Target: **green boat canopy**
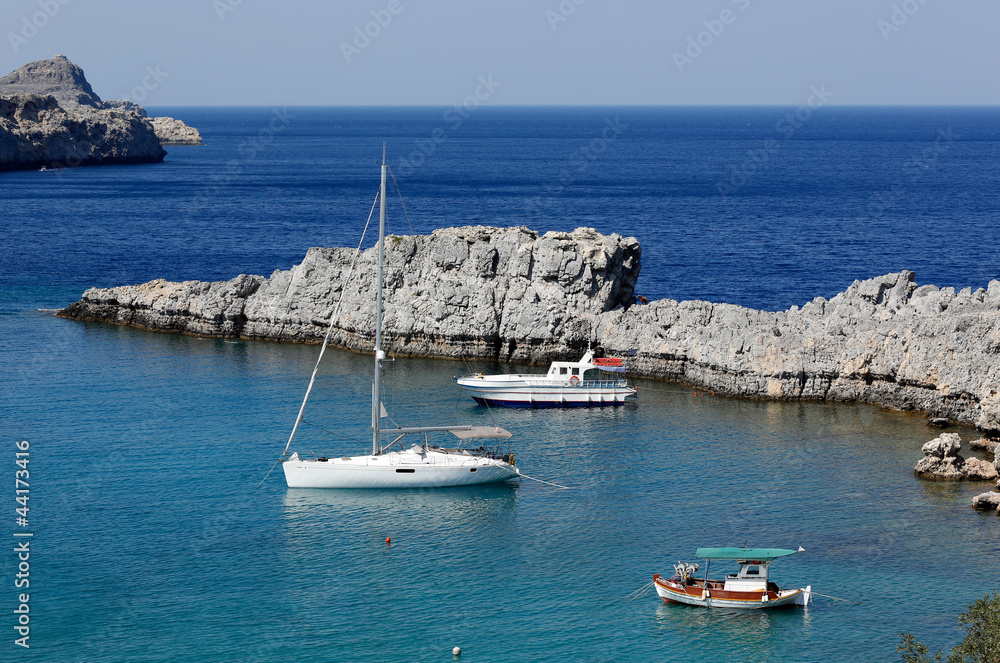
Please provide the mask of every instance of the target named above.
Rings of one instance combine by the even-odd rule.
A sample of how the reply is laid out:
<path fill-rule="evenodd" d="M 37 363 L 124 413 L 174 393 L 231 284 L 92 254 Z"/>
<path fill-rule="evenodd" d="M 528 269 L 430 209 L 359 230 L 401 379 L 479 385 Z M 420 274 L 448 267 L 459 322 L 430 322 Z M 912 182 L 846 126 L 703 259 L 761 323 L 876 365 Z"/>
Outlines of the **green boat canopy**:
<path fill-rule="evenodd" d="M 770 562 L 778 558 L 794 554 L 803 550 L 760 548 L 698 548 L 695 557 L 713 560 L 725 560 Z"/>

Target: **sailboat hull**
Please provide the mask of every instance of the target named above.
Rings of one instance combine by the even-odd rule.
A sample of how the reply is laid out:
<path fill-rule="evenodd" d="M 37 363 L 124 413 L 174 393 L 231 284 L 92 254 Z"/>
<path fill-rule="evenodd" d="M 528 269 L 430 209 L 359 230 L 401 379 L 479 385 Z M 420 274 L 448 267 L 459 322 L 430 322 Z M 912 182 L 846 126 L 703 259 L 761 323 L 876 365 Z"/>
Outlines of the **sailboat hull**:
<path fill-rule="evenodd" d="M 461 453 L 445 453 L 431 452 L 420 454 L 394 452 L 375 456 L 344 457 L 325 460 L 302 460 L 295 456 L 282 463 L 287 485 L 293 488 L 338 488 L 365 489 L 446 487 L 479 485 L 506 481 L 519 476 L 517 468 L 500 460 Z"/>

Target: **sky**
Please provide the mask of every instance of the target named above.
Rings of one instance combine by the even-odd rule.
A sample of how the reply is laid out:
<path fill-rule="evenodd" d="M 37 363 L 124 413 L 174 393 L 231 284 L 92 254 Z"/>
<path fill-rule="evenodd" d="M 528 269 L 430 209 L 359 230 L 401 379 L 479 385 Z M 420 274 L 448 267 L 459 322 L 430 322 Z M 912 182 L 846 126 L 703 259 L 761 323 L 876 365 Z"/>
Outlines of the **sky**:
<path fill-rule="evenodd" d="M 105 99 L 124 98 L 152 106 L 289 105 L 455 105 L 471 96 L 491 105 L 800 105 L 819 89 L 836 105 L 1000 105 L 1000 2 L 990 0 L 365 0 L 3 0 L 0 10 L 0 76 L 29 62 L 62 54 L 81 66 L 98 95 Z"/>

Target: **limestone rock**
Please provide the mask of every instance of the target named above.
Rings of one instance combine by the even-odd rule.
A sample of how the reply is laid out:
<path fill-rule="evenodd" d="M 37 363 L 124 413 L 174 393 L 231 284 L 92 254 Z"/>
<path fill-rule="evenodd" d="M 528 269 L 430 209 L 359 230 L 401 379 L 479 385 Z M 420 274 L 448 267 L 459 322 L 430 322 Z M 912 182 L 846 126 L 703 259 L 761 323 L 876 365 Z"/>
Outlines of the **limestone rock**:
<path fill-rule="evenodd" d="M 962 471 L 967 480 L 990 481 L 995 480 L 1000 474 L 993 464 L 987 461 L 975 458 L 970 458 L 965 461 Z"/>
<path fill-rule="evenodd" d="M 992 463 L 976 458 L 964 459 L 959 454 L 961 447 L 961 440 L 959 434 L 943 433 L 938 437 L 926 443 L 921 447 L 925 457 L 919 461 L 914 469 L 915 475 L 921 478 L 939 480 L 969 480 L 973 481 L 994 480 L 1000 475 Z"/>
<path fill-rule="evenodd" d="M 152 119 L 154 130 L 162 145 L 203 145 L 202 138 L 198 130 L 187 125 L 183 121 L 168 117 L 157 117 Z"/>
<path fill-rule="evenodd" d="M 633 294 L 640 266 L 638 242 L 583 229 L 540 237 L 526 228 L 472 228 L 441 229 L 428 237 L 395 237 L 388 242 L 389 351 L 412 355 L 498 359 L 539 364 L 577 354 L 591 342 L 612 356 L 638 349 L 629 369 L 636 376 L 681 382 L 723 394 L 749 398 L 871 403 L 900 410 L 919 411 L 955 422 L 975 425 L 988 436 L 1000 432 L 1000 280 L 973 291 L 916 284 L 914 272 L 904 271 L 855 282 L 830 300 L 819 297 L 783 312 L 762 311 L 726 304 L 665 299 L 636 306 Z M 311 249 L 301 265 L 275 273 L 244 301 L 247 323 L 231 327 L 231 332 L 253 338 L 316 342 L 338 296 L 350 249 Z M 346 304 L 332 339 L 341 347 L 366 350 L 373 326 L 370 281 L 372 258 L 366 253 L 361 274 L 346 287 Z M 110 313 L 117 290 L 89 292 L 65 314 L 113 321 L 131 315 L 127 312 Z M 181 326 L 179 321 L 165 319 L 166 330 Z"/>
<path fill-rule="evenodd" d="M 102 109 L 102 101 L 93 90 L 86 78 L 82 69 L 62 55 L 57 55 L 49 60 L 42 60 L 29 63 L 5 76 L 0 79 L 0 94 L 6 95 L 19 93 L 55 97 L 65 109 L 72 110 L 80 106 L 96 109 Z"/>
<path fill-rule="evenodd" d="M 104 109 L 115 109 L 134 112 L 144 118 L 148 117 L 146 109 L 142 106 L 129 100 L 108 100 L 101 102 Z"/>
<path fill-rule="evenodd" d="M 72 167 L 85 165 L 149 163 L 162 161 L 165 154 L 149 122 L 134 113 L 114 110 L 82 112 L 70 112 L 60 106 L 54 97 L 20 93 L 0 96 L 0 170 L 31 169 L 43 167 Z"/>
<path fill-rule="evenodd" d="M 936 456 L 926 456 L 919 461 L 914 469 L 914 474 L 920 478 L 943 481 L 959 481 L 964 479 L 963 468 L 966 461 L 958 455 L 941 458 Z"/>
<path fill-rule="evenodd" d="M 973 499 L 973 507 L 978 510 L 997 510 L 999 516 L 1000 514 L 1000 492 L 988 492 L 977 495 Z"/>
<path fill-rule="evenodd" d="M 437 230 L 430 236 L 388 236 L 385 253 L 385 347 L 401 355 L 500 358 L 508 361 L 531 362 L 542 356 L 579 357 L 590 335 L 596 334 L 601 314 L 631 303 L 641 255 L 637 240 L 616 235 L 604 236 L 589 228 L 540 236 L 527 228 L 469 227 Z M 63 316 L 196 334 L 309 342 L 321 341 L 336 303 L 343 297 L 343 305 L 333 324 L 332 342 L 342 348 L 370 351 L 375 317 L 374 284 L 377 255 L 373 247 L 362 254 L 353 274 L 347 279 L 354 250 L 311 248 L 302 263 L 287 271 L 275 271 L 270 278 L 244 276 L 222 283 L 152 281 L 148 284 L 85 291 L 83 298 L 62 312 Z"/>
<path fill-rule="evenodd" d="M 166 154 L 145 114 L 128 107 L 106 107 L 87 82 L 81 69 L 62 55 L 52 59 L 30 63 L 0 79 L 0 170 L 31 169 L 42 167 L 71 167 L 85 165 L 142 163 L 160 162 Z"/>
<path fill-rule="evenodd" d="M 950 433 L 944 433 L 938 437 L 924 444 L 921 450 L 927 456 L 934 456 L 938 458 L 957 456 L 961 449 L 961 439 L 958 434 Z"/>
<path fill-rule="evenodd" d="M 970 447 L 974 449 L 983 450 L 987 451 L 991 453 L 995 453 L 998 445 L 998 441 L 987 437 L 982 437 L 977 439 L 970 441 Z"/>

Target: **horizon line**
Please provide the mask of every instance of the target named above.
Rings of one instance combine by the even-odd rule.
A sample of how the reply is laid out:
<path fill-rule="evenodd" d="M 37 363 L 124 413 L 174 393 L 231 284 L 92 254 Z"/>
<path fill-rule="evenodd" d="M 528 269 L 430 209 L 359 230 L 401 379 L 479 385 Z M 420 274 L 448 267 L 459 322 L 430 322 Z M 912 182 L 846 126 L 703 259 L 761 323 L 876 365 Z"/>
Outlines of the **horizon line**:
<path fill-rule="evenodd" d="M 478 106 L 476 110 L 504 108 L 510 109 L 519 108 L 795 108 L 803 104 L 754 103 L 738 104 L 609 104 L 494 104 Z M 272 108 L 276 106 L 302 108 L 451 108 L 457 104 L 313 104 L 272 103 L 268 104 L 151 104 L 143 107 L 200 108 Z M 866 109 L 895 108 L 963 108 L 1000 109 L 1000 104 L 846 104 L 828 103 L 822 108 L 862 108 Z M 117 101 L 113 99 L 101 99 L 105 101 Z"/>

